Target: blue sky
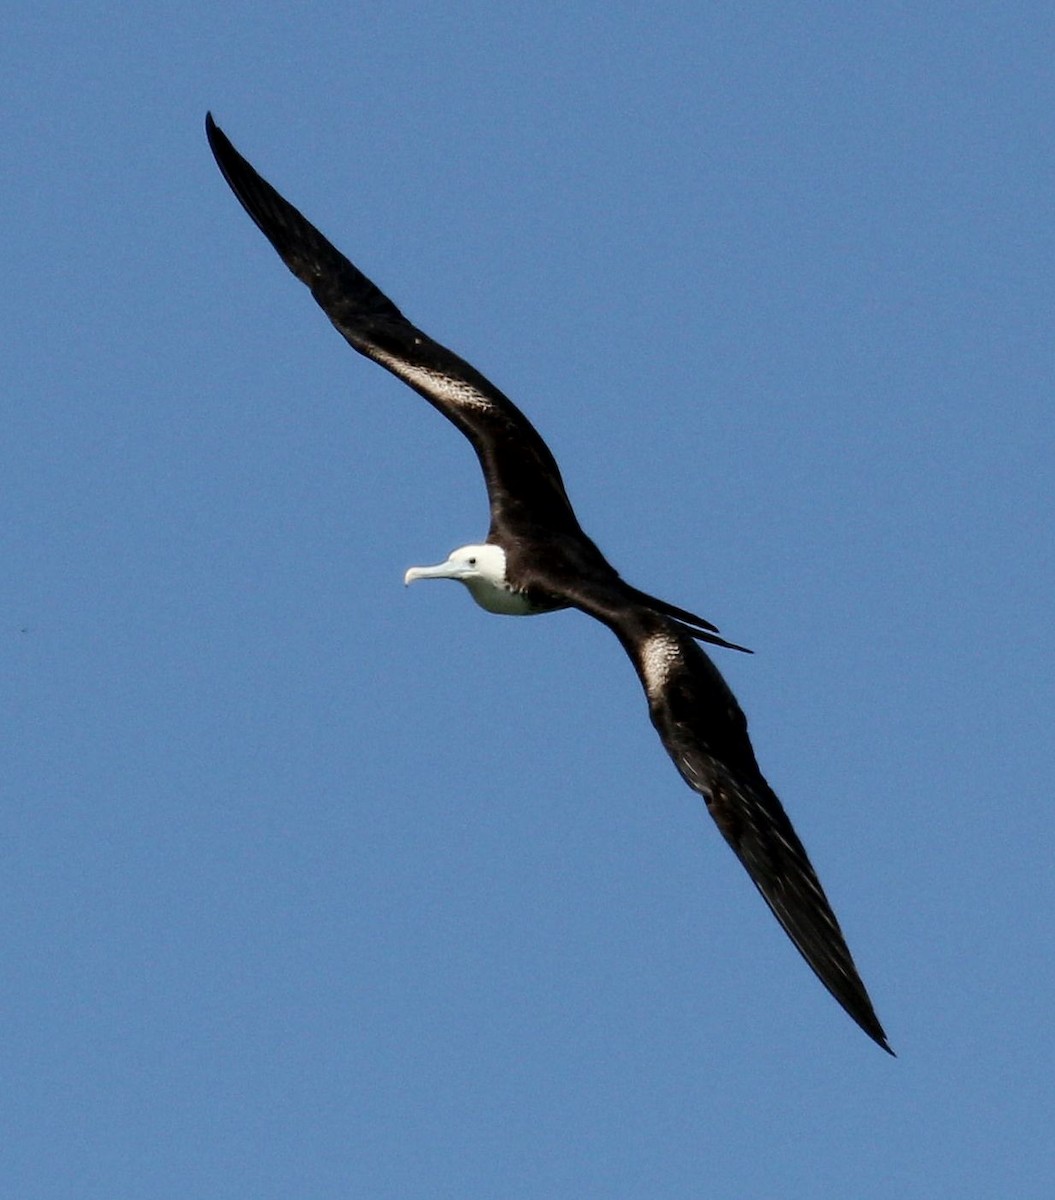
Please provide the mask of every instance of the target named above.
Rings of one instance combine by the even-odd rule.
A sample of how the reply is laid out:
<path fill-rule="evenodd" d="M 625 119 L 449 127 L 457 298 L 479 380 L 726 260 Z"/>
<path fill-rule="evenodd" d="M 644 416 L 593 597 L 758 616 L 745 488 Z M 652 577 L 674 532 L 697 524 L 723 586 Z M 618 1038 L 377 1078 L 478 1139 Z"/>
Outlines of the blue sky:
<path fill-rule="evenodd" d="M 549 5 L 69 6 L 13 6 L 2 39 L 4 412 L 0 699 L 6 736 L 0 807 L 0 1193 L 25 1199 L 131 1197 L 1048 1197 L 1055 1182 L 1052 1142 L 1052 529 L 1053 25 L 1049 5 Z M 706 615 L 757 654 L 717 658 L 748 713 L 759 759 L 810 849 L 899 1058 L 884 1056 L 833 1003 L 795 954 L 653 735 L 633 672 L 610 633 L 572 612 L 526 622 L 487 616 L 454 586 L 401 587 L 402 573 L 486 531 L 484 491 L 468 445 L 415 395 L 348 350 L 237 206 L 212 162 L 201 127 L 209 107 L 243 153 L 427 330 L 472 361 L 524 408 L 554 449 L 584 524 L 629 580 Z"/>

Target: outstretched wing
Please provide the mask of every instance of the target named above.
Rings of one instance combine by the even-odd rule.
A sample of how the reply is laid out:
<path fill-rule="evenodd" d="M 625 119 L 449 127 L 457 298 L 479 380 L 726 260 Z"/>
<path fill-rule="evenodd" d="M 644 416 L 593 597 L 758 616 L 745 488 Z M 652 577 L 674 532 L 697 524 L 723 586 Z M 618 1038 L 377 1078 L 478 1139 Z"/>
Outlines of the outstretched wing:
<path fill-rule="evenodd" d="M 634 663 L 645 690 L 653 724 L 684 780 L 704 798 L 707 808 L 781 926 L 827 989 L 864 1031 L 886 1051 L 891 1050 L 835 916 L 805 850 L 779 800 L 761 774 L 748 736 L 746 719 L 728 685 L 689 632 L 661 616 L 636 607 L 619 612 L 615 607 L 579 604 L 612 627 Z"/>
<path fill-rule="evenodd" d="M 496 521 L 510 529 L 527 524 L 556 532 L 580 532 L 553 455 L 533 426 L 514 404 L 472 366 L 413 326 L 392 302 L 239 155 L 209 114 L 205 119 L 208 141 L 223 175 L 239 201 L 294 275 L 309 287 L 317 303 L 354 349 L 381 365 L 417 391 L 466 435 L 480 460 L 488 491 L 494 527 Z"/>

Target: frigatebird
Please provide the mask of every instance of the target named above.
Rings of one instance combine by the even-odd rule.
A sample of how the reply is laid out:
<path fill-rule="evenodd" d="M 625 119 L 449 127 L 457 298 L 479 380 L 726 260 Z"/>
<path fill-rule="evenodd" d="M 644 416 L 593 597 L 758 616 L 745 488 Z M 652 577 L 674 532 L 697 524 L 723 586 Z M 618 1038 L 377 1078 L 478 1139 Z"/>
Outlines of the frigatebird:
<path fill-rule="evenodd" d="M 722 638 L 712 623 L 626 583 L 580 527 L 551 451 L 521 411 L 475 368 L 421 331 L 239 154 L 208 113 L 206 135 L 221 172 L 244 209 L 350 345 L 412 387 L 466 436 L 481 463 L 492 515 L 486 541 L 454 550 L 442 564 L 408 569 L 404 580 L 453 579 L 463 583 L 478 604 L 492 613 L 524 616 L 574 607 L 611 628 L 631 660 L 643 685 L 652 722 L 683 780 L 696 791 L 779 923 L 826 988 L 865 1032 L 887 1052 L 893 1053 L 814 869 L 780 801 L 762 775 L 749 738 L 745 716 L 724 679 L 698 643 L 743 650 Z"/>

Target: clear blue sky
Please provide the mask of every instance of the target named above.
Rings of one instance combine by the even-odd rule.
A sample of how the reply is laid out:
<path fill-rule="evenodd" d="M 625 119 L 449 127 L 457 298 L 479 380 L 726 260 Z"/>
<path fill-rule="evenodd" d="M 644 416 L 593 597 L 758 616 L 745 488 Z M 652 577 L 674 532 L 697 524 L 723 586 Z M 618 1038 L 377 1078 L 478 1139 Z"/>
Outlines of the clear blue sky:
<path fill-rule="evenodd" d="M 1053 1194 L 1052 540 L 1055 19 L 1049 4 L 821 5 L 133 5 L 9 6 L 3 36 L 3 352 L 0 849 L 0 1194 L 16 1198 L 727 1198 L 1048 1197 Z M 554 448 L 585 526 L 629 579 L 708 616 L 757 655 L 718 657 L 748 713 L 759 757 L 812 853 L 899 1058 L 887 1058 L 843 1014 L 800 961 L 654 737 L 632 669 L 608 632 L 575 613 L 522 621 L 487 616 L 452 584 L 402 589 L 402 573 L 485 533 L 486 501 L 472 452 L 419 398 L 347 348 L 238 207 L 212 162 L 201 127 L 208 107 L 245 154 L 428 331 L 466 356 L 522 405 Z"/>

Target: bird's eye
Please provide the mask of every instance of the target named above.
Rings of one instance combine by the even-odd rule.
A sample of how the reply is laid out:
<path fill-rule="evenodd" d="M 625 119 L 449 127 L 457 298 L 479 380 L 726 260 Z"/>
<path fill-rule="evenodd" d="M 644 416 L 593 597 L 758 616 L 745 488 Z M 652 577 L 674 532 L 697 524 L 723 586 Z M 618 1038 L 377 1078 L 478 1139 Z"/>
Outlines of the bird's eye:
<path fill-rule="evenodd" d="M 468 560 L 468 565 L 472 566 L 476 566 L 477 561 L 476 557 L 470 557 Z"/>

